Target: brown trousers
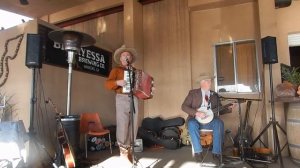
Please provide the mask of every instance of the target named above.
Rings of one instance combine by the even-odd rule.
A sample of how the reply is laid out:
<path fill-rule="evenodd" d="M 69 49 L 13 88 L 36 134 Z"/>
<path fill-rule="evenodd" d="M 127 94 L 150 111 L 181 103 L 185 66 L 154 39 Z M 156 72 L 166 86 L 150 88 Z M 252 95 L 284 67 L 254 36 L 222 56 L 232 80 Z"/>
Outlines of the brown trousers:
<path fill-rule="evenodd" d="M 116 113 L 117 129 L 116 133 L 117 141 L 119 146 L 127 147 L 131 146 L 132 133 L 131 108 L 131 99 L 128 95 L 124 94 L 116 94 Z M 134 119 L 134 141 L 135 139 L 137 134 L 137 130 L 138 108 L 138 100 L 134 95 L 134 104 L 135 108 Z"/>

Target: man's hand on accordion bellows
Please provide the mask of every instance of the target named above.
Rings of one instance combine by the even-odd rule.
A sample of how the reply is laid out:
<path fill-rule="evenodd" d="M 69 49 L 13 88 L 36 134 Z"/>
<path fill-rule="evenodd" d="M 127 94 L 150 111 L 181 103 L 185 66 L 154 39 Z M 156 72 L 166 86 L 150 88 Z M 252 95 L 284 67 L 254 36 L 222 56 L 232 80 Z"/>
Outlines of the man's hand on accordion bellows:
<path fill-rule="evenodd" d="M 124 80 L 117 80 L 116 83 L 117 85 L 122 87 L 125 86 L 127 82 Z"/>

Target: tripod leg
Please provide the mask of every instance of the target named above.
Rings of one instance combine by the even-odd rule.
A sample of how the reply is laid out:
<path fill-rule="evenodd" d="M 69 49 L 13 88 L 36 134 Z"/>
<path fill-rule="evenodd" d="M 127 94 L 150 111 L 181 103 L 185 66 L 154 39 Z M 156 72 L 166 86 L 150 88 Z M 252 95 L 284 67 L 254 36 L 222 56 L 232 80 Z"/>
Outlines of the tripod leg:
<path fill-rule="evenodd" d="M 256 141 L 260 139 L 260 138 L 266 130 L 270 127 L 272 123 L 270 121 L 268 124 L 263 130 L 257 137 L 258 138 L 255 138 L 250 146 L 252 147 L 256 142 Z"/>
<path fill-rule="evenodd" d="M 276 122 L 276 124 L 281 130 L 285 135 L 287 135 L 286 131 L 280 126 L 278 122 Z"/>
<path fill-rule="evenodd" d="M 285 135 L 287 135 L 286 131 L 280 126 L 278 122 L 276 122 L 276 124 Z M 288 144 L 288 143 L 287 141 L 283 147 L 282 146 L 281 152 Z M 288 147 L 288 151 L 290 152 L 289 149 Z"/>
<path fill-rule="evenodd" d="M 283 168 L 284 168 L 283 162 L 281 154 L 281 150 L 279 141 L 278 134 L 275 122 L 273 125 L 273 133 L 275 137 L 274 136 L 275 140 L 274 148 L 275 152 L 275 156 L 277 153 L 280 160 L 280 167 Z"/>

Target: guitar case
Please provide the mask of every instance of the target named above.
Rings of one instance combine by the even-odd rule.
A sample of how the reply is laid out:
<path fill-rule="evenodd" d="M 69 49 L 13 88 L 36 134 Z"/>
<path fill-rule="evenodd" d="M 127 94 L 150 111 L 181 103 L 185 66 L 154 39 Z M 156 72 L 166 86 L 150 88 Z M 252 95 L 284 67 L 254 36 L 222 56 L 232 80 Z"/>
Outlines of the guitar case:
<path fill-rule="evenodd" d="M 138 130 L 137 136 L 141 138 L 142 138 L 143 142 L 143 145 L 147 147 L 151 147 L 151 146 L 160 144 L 159 139 L 156 132 L 146 129 L 142 127 L 139 127 Z"/>
<path fill-rule="evenodd" d="M 160 126 L 163 121 L 160 117 L 155 117 L 157 118 L 144 118 L 142 122 L 141 127 L 147 130 L 149 130 L 157 133 L 158 132 L 161 130 L 161 126 Z"/>
<path fill-rule="evenodd" d="M 178 149 L 180 147 L 181 143 L 180 133 L 181 133 L 178 127 L 176 126 L 177 127 L 172 126 L 174 127 L 167 127 L 165 128 L 160 132 L 161 144 L 168 149 Z"/>
<path fill-rule="evenodd" d="M 177 118 L 166 119 L 168 120 L 163 120 L 162 124 L 161 125 L 162 128 L 169 127 L 180 126 L 184 125 L 185 121 L 184 118 L 180 117 L 175 117 Z"/>
<path fill-rule="evenodd" d="M 178 127 L 167 127 L 163 129 L 160 133 L 160 137 L 163 139 L 173 139 L 171 138 L 176 139 L 180 139 L 180 131 Z"/>
<path fill-rule="evenodd" d="M 161 118 L 160 117 L 152 118 L 146 117 L 148 118 L 144 118 L 142 122 L 142 126 L 143 128 L 157 132 L 161 131 L 163 128 L 168 127 L 180 126 L 184 125 L 185 121 L 182 117 L 178 117 L 164 120 Z"/>
<path fill-rule="evenodd" d="M 178 117 L 170 119 L 164 120 L 159 117 L 155 117 L 157 118 L 146 118 L 142 121 L 142 125 L 138 130 L 138 136 L 143 139 L 143 144 L 148 147 L 155 145 L 161 145 L 168 149 L 177 149 L 180 147 L 181 143 L 180 135 L 180 131 L 178 127 L 182 125 L 186 122 L 185 121 L 182 117 Z"/>
<path fill-rule="evenodd" d="M 165 148 L 174 150 L 180 148 L 181 142 L 181 141 L 182 140 L 173 138 L 171 139 L 160 139 L 160 144 L 165 147 Z"/>

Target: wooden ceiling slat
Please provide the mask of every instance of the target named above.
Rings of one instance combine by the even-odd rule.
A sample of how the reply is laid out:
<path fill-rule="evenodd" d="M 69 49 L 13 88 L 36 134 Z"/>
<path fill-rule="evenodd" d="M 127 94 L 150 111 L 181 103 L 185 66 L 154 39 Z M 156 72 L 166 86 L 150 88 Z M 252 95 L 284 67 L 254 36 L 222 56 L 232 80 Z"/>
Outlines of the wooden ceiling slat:
<path fill-rule="evenodd" d="M 123 11 L 123 5 L 122 5 L 120 6 L 119 6 L 104 10 L 89 14 L 79 17 L 68 20 L 58 23 L 55 24 L 56 26 L 61 27 L 65 27 L 79 23 L 93 19 L 104 16 L 115 13 Z"/>

